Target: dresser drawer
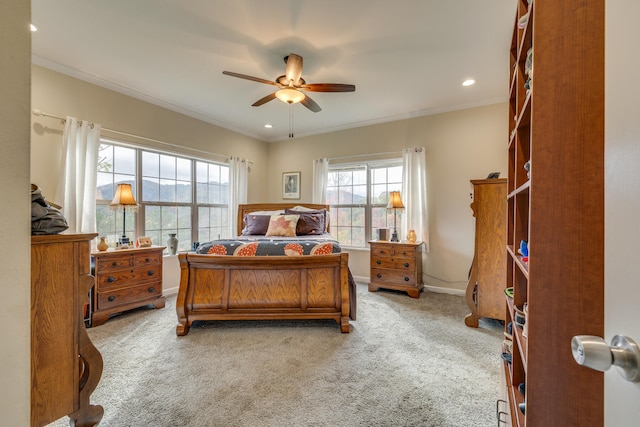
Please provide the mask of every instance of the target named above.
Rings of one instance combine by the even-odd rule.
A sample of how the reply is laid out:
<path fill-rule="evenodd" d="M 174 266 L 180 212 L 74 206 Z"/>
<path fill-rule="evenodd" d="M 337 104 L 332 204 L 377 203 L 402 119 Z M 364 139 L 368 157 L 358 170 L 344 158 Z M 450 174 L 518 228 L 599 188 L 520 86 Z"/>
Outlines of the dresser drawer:
<path fill-rule="evenodd" d="M 144 266 L 142 265 L 147 265 L 160 264 L 162 259 L 162 253 L 156 252 L 157 253 L 137 254 L 133 257 L 133 265 L 137 267 Z"/>
<path fill-rule="evenodd" d="M 133 266 L 133 258 L 127 254 L 122 254 L 124 255 L 99 258 L 97 259 L 96 270 L 102 273 L 116 270 L 120 270 L 124 268 L 128 268 Z"/>
<path fill-rule="evenodd" d="M 410 247 L 399 245 L 376 245 L 371 251 L 371 256 L 374 257 L 385 258 L 383 257 L 410 258 L 415 258 L 416 254 L 416 250 L 415 247 Z"/>
<path fill-rule="evenodd" d="M 148 268 L 142 268 L 118 270 L 106 272 L 102 274 L 97 275 L 96 280 L 96 284 L 98 291 L 104 291 L 110 289 L 121 287 L 127 284 L 147 282 L 161 277 L 161 265 L 157 264 L 153 265 L 149 265 Z"/>
<path fill-rule="evenodd" d="M 382 257 L 372 256 L 371 261 L 371 267 L 381 269 L 394 269 L 404 271 L 415 271 L 415 258 L 389 257 Z"/>
<path fill-rule="evenodd" d="M 372 268 L 371 271 L 371 281 L 377 283 L 392 283 L 406 285 L 416 285 L 415 275 L 413 271 L 408 271 L 404 274 L 396 270 L 388 270 Z"/>
<path fill-rule="evenodd" d="M 103 310 L 120 306 L 126 304 L 133 303 L 147 299 L 158 297 L 161 295 L 162 291 L 161 283 L 157 282 L 153 282 L 132 287 L 122 288 L 112 290 L 104 292 L 98 292 L 96 300 L 98 310 Z"/>

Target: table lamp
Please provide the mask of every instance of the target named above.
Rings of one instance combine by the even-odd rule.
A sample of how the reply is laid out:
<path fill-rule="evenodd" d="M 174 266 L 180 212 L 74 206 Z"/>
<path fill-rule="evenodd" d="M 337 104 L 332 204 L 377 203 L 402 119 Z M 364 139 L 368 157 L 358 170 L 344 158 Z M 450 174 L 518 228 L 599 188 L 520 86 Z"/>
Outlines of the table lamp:
<path fill-rule="evenodd" d="M 389 199 L 387 209 L 393 209 L 394 217 L 394 228 L 392 236 L 390 242 L 399 242 L 398 235 L 396 225 L 396 213 L 397 209 L 405 209 L 401 199 L 399 191 L 391 191 L 389 195 Z"/>
<path fill-rule="evenodd" d="M 126 234 L 126 211 L 137 211 L 138 206 L 133 196 L 131 184 L 119 183 L 117 186 L 114 198 L 113 199 L 110 204 L 110 208 L 115 210 L 122 209 L 123 213 L 123 234 L 118 243 L 121 246 L 129 246 L 130 241 Z"/>

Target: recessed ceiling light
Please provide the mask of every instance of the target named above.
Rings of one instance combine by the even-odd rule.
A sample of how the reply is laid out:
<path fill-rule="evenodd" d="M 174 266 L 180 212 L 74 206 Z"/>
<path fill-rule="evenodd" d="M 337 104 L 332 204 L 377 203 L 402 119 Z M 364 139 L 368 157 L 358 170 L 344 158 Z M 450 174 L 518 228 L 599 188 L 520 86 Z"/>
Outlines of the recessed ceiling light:
<path fill-rule="evenodd" d="M 31 32 L 33 32 L 37 31 L 37 27 L 34 24 L 30 24 L 30 28 Z"/>
<path fill-rule="evenodd" d="M 462 85 L 465 86 L 470 86 L 474 84 L 475 82 L 476 81 L 472 79 L 468 79 L 464 81 L 463 81 Z"/>
<path fill-rule="evenodd" d="M 269 129 L 273 127 L 271 124 L 265 124 L 264 127 Z"/>

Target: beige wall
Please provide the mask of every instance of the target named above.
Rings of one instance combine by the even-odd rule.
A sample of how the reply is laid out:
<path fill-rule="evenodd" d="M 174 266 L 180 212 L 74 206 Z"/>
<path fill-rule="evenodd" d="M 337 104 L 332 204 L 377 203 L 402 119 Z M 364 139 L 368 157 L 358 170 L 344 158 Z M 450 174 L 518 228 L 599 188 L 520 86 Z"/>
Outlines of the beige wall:
<path fill-rule="evenodd" d="M 270 144 L 268 161 L 269 167 L 269 197 L 272 202 L 281 200 L 281 173 L 285 171 L 301 171 L 302 188 L 301 201 L 311 202 L 312 174 L 312 159 L 324 157 L 330 158 L 387 152 L 400 151 L 404 148 L 426 147 L 430 250 L 426 257 L 425 271 L 428 285 L 460 291 L 465 288 L 474 248 L 474 221 L 470 207 L 471 179 L 485 178 L 491 171 L 500 171 L 503 178 L 507 175 L 507 104 L 503 103 L 330 133 L 284 141 Z M 350 265 L 354 275 L 369 277 L 368 251 L 350 251 Z"/>
<path fill-rule="evenodd" d="M 426 256 L 425 272 L 428 285 L 456 291 L 464 290 L 473 253 L 474 221 L 470 208 L 470 180 L 486 177 L 489 172 L 500 171 L 506 176 L 507 103 L 457 111 L 271 143 L 262 142 L 38 66 L 32 66 L 32 107 L 45 112 L 61 116 L 70 115 L 99 123 L 105 127 L 213 153 L 239 156 L 255 161 L 251 168 L 248 202 L 282 202 L 281 186 L 282 172 L 301 171 L 301 202 L 311 202 L 312 160 L 321 157 L 330 158 L 401 151 L 403 148 L 422 147 L 426 148 L 429 211 L 430 251 Z M 50 200 L 55 201 L 55 184 L 57 180 L 62 124 L 56 119 L 32 116 L 32 182 L 37 183 Z M 368 251 L 350 251 L 350 266 L 355 276 L 369 277 Z M 133 138 L 128 141 L 164 149 L 168 147 Z M 172 150 L 194 155 L 203 154 L 174 147 Z M 120 136 L 102 132 L 106 136 L 127 140 Z"/>
<path fill-rule="evenodd" d="M 182 154 L 219 160 L 233 155 L 254 161 L 251 166 L 248 199 L 258 199 L 267 192 L 267 144 L 257 140 L 222 128 L 74 78 L 34 65 L 32 69 L 32 108 L 58 116 L 71 116 L 101 124 L 105 128 L 174 144 L 177 148 L 137 138 L 132 138 L 106 131 L 101 132 L 103 136 L 126 142 L 131 142 Z M 48 200 L 57 201 L 56 191 L 63 125 L 60 120 L 39 116 L 32 116 L 32 181 L 40 186 Z"/>
<path fill-rule="evenodd" d="M 2 152 L 0 159 L 0 194 L 4 206 L 0 213 L 0 222 L 2 226 L 3 243 L 0 247 L 0 286 L 3 302 L 0 312 L 0 341 L 2 345 L 0 349 L 0 425 L 21 427 L 29 425 L 30 400 L 30 206 L 29 183 L 29 156 L 30 42 L 29 24 L 30 18 L 30 2 L 0 0 L 0 79 L 0 145 Z"/>

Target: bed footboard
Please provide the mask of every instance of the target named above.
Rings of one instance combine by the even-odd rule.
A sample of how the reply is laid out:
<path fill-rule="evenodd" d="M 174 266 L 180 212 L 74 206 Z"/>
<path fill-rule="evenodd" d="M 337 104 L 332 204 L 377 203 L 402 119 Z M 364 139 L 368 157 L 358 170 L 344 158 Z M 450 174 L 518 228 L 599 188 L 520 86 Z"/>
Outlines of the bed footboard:
<path fill-rule="evenodd" d="M 178 320 L 176 331 L 177 336 L 187 335 L 193 321 L 220 320 L 268 320 L 291 319 L 335 319 L 343 333 L 349 333 L 350 303 L 348 257 L 347 253 L 328 255 L 296 257 L 281 256 L 263 257 L 245 257 L 201 255 L 193 253 L 179 254 L 181 273 L 180 285 L 176 305 Z"/>

